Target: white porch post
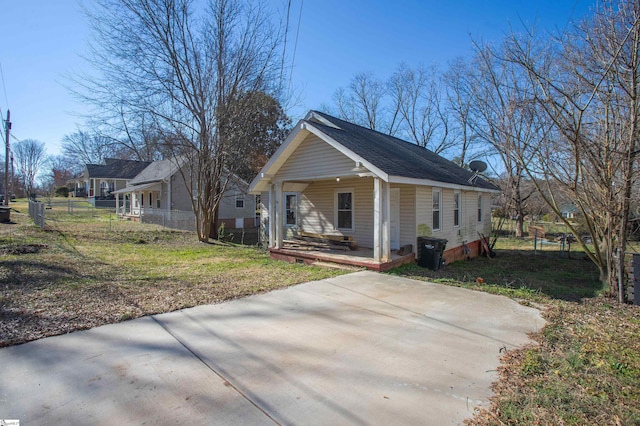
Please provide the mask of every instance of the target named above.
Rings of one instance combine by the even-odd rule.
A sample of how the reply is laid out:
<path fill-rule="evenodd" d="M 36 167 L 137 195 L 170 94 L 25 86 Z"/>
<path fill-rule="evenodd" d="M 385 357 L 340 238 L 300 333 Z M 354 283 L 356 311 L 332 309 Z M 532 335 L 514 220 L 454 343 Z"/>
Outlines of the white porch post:
<path fill-rule="evenodd" d="M 283 247 L 283 211 L 282 207 L 283 205 L 282 201 L 283 193 L 283 186 L 282 182 L 277 182 L 275 190 L 275 214 L 276 242 L 275 247 L 279 249 Z"/>
<path fill-rule="evenodd" d="M 268 229 L 269 235 L 269 247 L 275 247 L 275 238 L 276 230 L 275 232 L 276 220 L 275 210 L 276 198 L 274 184 L 270 184 L 269 189 L 269 200 L 268 221 L 269 231 Z"/>
<path fill-rule="evenodd" d="M 382 232 L 381 226 L 382 204 L 382 182 L 380 178 L 376 177 L 374 179 L 374 255 L 373 257 L 376 262 L 380 262 L 382 258 L 381 242 Z"/>
<path fill-rule="evenodd" d="M 115 211 L 117 215 L 119 212 L 119 193 L 116 193 L 116 211 Z"/>
<path fill-rule="evenodd" d="M 391 260 L 391 256 L 390 243 L 391 239 L 390 230 L 390 184 L 387 182 L 382 182 L 383 194 L 383 198 L 382 203 L 383 203 L 382 226 L 382 261 L 385 262 Z"/>

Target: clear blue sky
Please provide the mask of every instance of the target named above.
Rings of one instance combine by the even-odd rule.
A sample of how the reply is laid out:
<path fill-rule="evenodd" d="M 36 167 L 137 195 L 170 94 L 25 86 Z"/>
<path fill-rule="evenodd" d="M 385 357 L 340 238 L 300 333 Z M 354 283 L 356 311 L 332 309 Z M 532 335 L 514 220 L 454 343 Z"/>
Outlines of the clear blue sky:
<path fill-rule="evenodd" d="M 454 57 L 471 55 L 471 40 L 498 41 L 511 28 L 521 28 L 521 22 L 551 31 L 565 28 L 569 20 L 582 18 L 594 4 L 594 0 L 393 0 L 378 1 L 356 0 L 292 0 L 287 51 L 291 62 L 301 4 L 302 12 L 291 84 L 300 91 L 303 97 L 301 105 L 290 111 L 295 121 L 308 110 L 329 102 L 337 87 L 347 85 L 354 74 L 361 71 L 370 71 L 379 77 L 388 77 L 401 61 L 410 65 L 438 63 L 443 67 Z M 46 142 L 48 154 L 59 154 L 62 136 L 73 132 L 83 121 L 76 115 L 87 108 L 72 97 L 64 85 L 68 83 L 64 75 L 81 70 L 85 66 L 81 56 L 86 50 L 89 33 L 77 0 L 13 0 L 2 2 L 0 57 L 4 78 L 4 87 L 0 87 L 0 112 L 5 120 L 7 108 L 11 108 L 12 134 L 19 139 L 36 139 Z M 284 9 L 285 0 L 269 0 L 275 8 Z"/>

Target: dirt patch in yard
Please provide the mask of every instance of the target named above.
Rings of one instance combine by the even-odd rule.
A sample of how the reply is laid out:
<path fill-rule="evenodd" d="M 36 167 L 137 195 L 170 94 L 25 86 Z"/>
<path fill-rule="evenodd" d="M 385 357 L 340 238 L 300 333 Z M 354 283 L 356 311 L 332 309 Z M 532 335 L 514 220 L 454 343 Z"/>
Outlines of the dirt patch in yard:
<path fill-rule="evenodd" d="M 341 271 L 295 265 L 270 260 L 265 252 L 256 248 L 231 244 L 202 244 L 193 233 L 168 230 L 151 225 L 102 219 L 99 211 L 94 218 L 59 215 L 49 222 L 45 231 L 33 226 L 24 214 L 13 215 L 18 224 L 0 238 L 0 325 L 0 348 L 45 337 L 204 304 L 211 304 L 304 282 L 339 275 Z"/>

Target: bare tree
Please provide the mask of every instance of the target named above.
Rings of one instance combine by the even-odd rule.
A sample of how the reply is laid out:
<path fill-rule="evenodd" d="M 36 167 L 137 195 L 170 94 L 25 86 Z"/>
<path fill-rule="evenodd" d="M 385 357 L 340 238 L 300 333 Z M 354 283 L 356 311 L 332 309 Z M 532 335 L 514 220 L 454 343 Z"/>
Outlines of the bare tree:
<path fill-rule="evenodd" d="M 460 58 L 451 62 L 442 79 L 447 101 L 450 125 L 448 134 L 458 153 L 454 160 L 460 167 L 465 167 L 473 154 L 473 148 L 478 139 L 477 134 L 473 131 L 472 110 L 477 94 L 477 88 L 474 76 L 477 71 L 470 61 Z"/>
<path fill-rule="evenodd" d="M 77 162 L 64 155 L 55 156 L 49 157 L 48 162 L 51 172 L 50 177 L 54 187 L 58 187 L 65 186 L 67 182 L 82 171 L 81 165 Z"/>
<path fill-rule="evenodd" d="M 75 161 L 78 165 L 91 164 L 99 164 L 103 163 L 105 158 L 129 158 L 128 153 L 124 152 L 121 146 L 109 138 L 105 137 L 93 132 L 78 129 L 76 132 L 64 136 L 62 142 L 62 152 L 64 156 Z"/>
<path fill-rule="evenodd" d="M 15 144 L 13 150 L 17 167 L 17 171 L 20 178 L 24 183 L 27 194 L 30 195 L 34 187 L 36 178 L 41 168 L 47 159 L 46 154 L 45 143 L 31 139 L 26 139 Z"/>
<path fill-rule="evenodd" d="M 387 86 L 384 81 L 377 79 L 371 72 L 362 72 L 355 75 L 347 88 L 338 88 L 333 97 L 333 102 L 336 112 L 330 110 L 326 112 L 337 114 L 340 118 L 367 128 L 391 135 L 395 135 L 398 129 L 399 121 L 399 112 L 396 106 L 389 102 Z"/>
<path fill-rule="evenodd" d="M 545 39 L 539 44 L 532 33 L 522 36 L 512 35 L 509 45 L 509 59 L 526 71 L 534 89 L 535 100 L 554 126 L 549 136 L 541 146 L 521 151 L 521 161 L 530 175 L 545 178 L 543 184 L 555 183 L 570 195 L 580 210 L 593 243 L 592 248 L 579 240 L 583 249 L 599 268 L 601 280 L 608 285 L 611 293 L 617 296 L 621 303 L 624 299 L 624 253 L 626 249 L 628 221 L 630 210 L 631 190 L 637 177 L 640 128 L 640 5 L 634 0 L 602 1 L 592 17 L 584 21 L 556 40 L 558 48 L 553 50 Z M 541 191 L 550 207 L 560 217 L 559 206 L 552 192 Z M 578 230 L 567 220 L 563 221 L 577 236 Z"/>
<path fill-rule="evenodd" d="M 449 137 L 449 124 L 448 115 L 443 104 L 442 98 L 443 94 L 439 71 L 435 65 L 428 68 L 421 66 L 414 69 L 409 67 L 405 64 L 401 64 L 390 80 L 389 84 L 393 105 L 400 114 L 402 135 L 422 147 L 427 148 L 440 155 L 453 146 Z"/>
<path fill-rule="evenodd" d="M 88 11 L 95 37 L 94 48 L 90 60 L 100 73 L 101 78 L 89 78 L 84 86 L 91 91 L 84 93 L 85 98 L 107 113 L 106 119 L 136 116 L 148 117 L 157 135 L 163 139 L 175 157 L 180 159 L 182 173 L 195 215 L 198 238 L 204 242 L 216 235 L 212 228 L 222 196 L 234 170 L 233 141 L 229 139 L 240 117 L 230 105 L 244 93 L 262 91 L 271 94 L 278 70 L 277 51 L 280 45 L 280 32 L 274 29 L 270 18 L 261 5 L 239 0 L 210 0 L 204 9 L 198 7 L 201 3 L 188 0 L 97 0 L 94 9 Z"/>
<path fill-rule="evenodd" d="M 477 71 L 473 83 L 475 87 L 470 111 L 472 118 L 470 123 L 473 130 L 483 141 L 491 147 L 493 152 L 500 160 L 505 184 L 502 188 L 506 196 L 508 209 L 516 219 L 516 237 L 523 237 L 524 218 L 527 214 L 527 202 L 536 190 L 535 186 L 525 185 L 526 170 L 527 164 L 523 164 L 520 153 L 537 146 L 544 137 L 548 126 L 542 115 L 538 113 L 532 100 L 527 77 L 516 65 L 501 59 L 503 53 L 496 48 L 476 45 L 476 62 Z"/>

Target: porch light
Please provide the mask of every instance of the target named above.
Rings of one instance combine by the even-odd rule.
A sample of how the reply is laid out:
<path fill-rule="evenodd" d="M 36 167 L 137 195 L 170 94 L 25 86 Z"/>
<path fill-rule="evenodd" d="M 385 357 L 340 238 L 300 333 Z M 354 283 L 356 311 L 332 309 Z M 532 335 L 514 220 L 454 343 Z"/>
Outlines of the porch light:
<path fill-rule="evenodd" d="M 340 177 L 337 177 L 336 180 L 338 182 L 340 182 Z"/>

